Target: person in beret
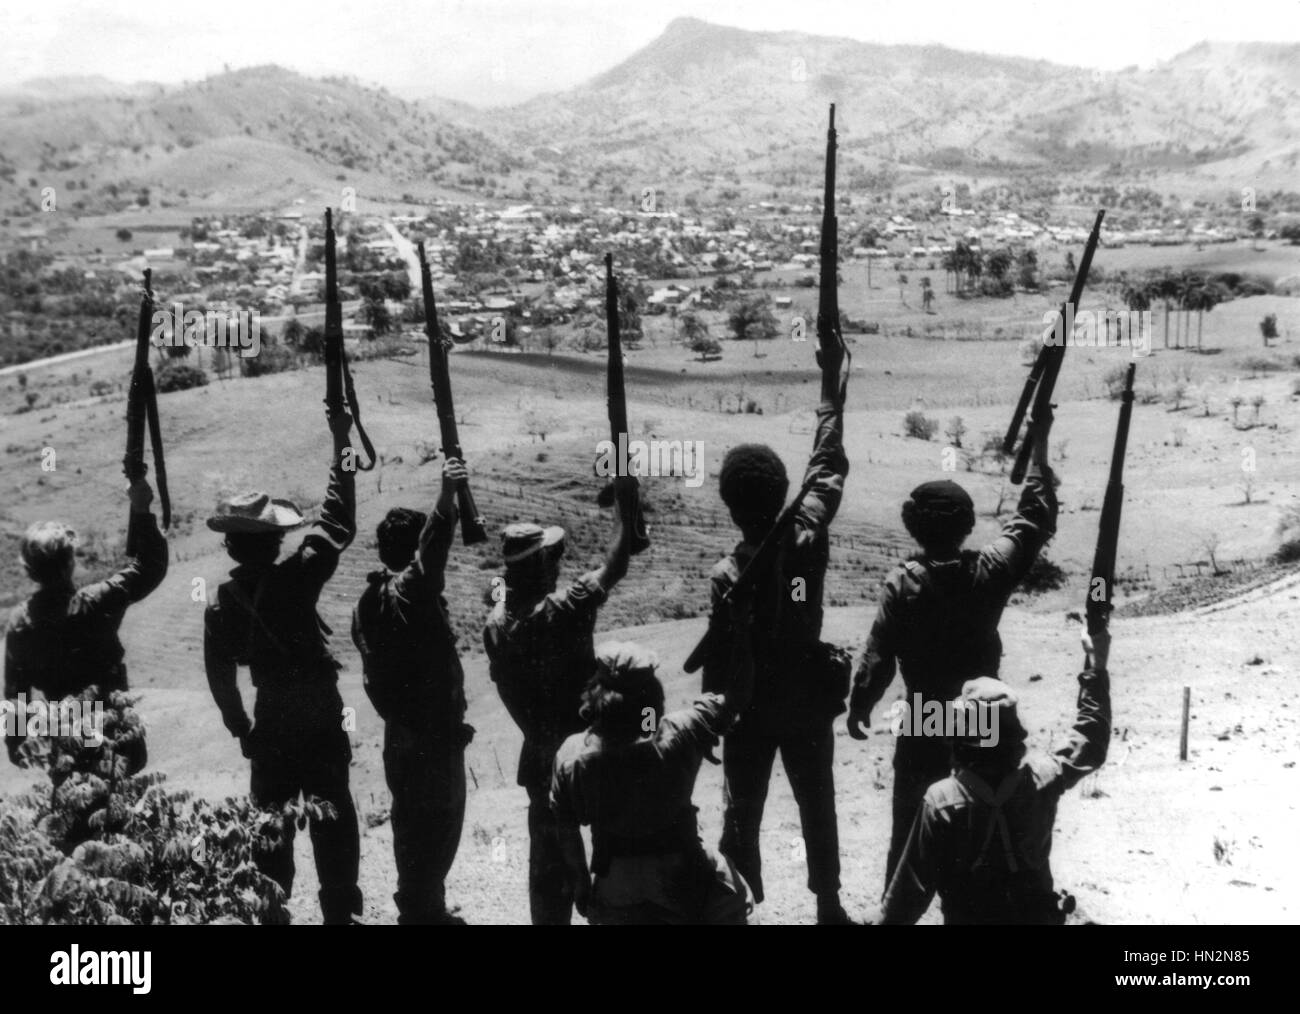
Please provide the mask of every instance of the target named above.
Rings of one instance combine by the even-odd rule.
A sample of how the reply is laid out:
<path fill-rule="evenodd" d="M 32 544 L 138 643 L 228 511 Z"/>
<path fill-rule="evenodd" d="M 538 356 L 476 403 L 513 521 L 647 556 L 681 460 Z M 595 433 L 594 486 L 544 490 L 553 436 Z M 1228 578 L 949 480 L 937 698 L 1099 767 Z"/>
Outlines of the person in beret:
<path fill-rule="evenodd" d="M 949 702 L 968 679 L 999 673 L 1002 651 L 998 627 L 1005 604 L 1055 530 L 1058 510 L 1054 477 L 1048 463 L 1047 432 L 1033 439 L 1033 455 L 1016 514 L 1003 526 L 997 538 L 979 550 L 962 548 L 975 523 L 974 503 L 963 487 L 947 479 L 918 485 L 902 508 L 902 520 L 920 551 L 887 574 L 850 697 L 848 731 L 855 740 L 867 738 L 871 712 L 901 670 L 910 706 L 918 693 L 924 701 Z M 899 736 L 895 748 L 891 838 L 885 871 L 888 885 L 926 788 L 949 770 L 949 747 L 941 737 Z"/>
<path fill-rule="evenodd" d="M 361 914 L 359 826 L 349 783 L 351 745 L 344 723 L 344 707 L 337 685 L 339 665 L 327 644 L 331 631 L 316 611 L 319 597 L 356 533 L 354 455 L 350 446 L 351 416 L 341 413 L 329 418 L 334 448 L 328 488 L 319 518 L 294 551 L 281 558 L 284 536 L 307 520 L 291 501 L 252 491 L 222 501 L 206 526 L 224 536 L 224 547 L 236 565 L 205 611 L 204 655 L 208 683 L 223 720 L 251 765 L 250 795 L 257 805 L 277 809 L 301 796 L 314 796 L 332 805 L 336 816 L 312 821 L 310 830 L 320 886 L 319 900 L 325 924 L 349 924 Z M 290 895 L 295 874 L 293 854 L 294 821 L 286 821 L 277 847 L 258 856 L 258 866 Z M 247 667 L 256 694 L 252 720 L 245 709 L 237 681 L 238 668 Z"/>
<path fill-rule="evenodd" d="M 1029 749 L 1014 690 L 989 676 L 967 682 L 953 706 L 986 712 L 964 726 L 964 734 L 952 740 L 953 770 L 926 790 L 876 920 L 883 924 L 912 924 L 924 914 L 936 894 L 940 897 L 945 924 L 1061 924 L 1073 907 L 1073 898 L 1055 889 L 1050 858 L 1057 805 L 1063 793 L 1105 763 L 1112 727 L 1108 662 L 1110 635 L 1105 627 L 1083 636 L 1084 670 L 1078 677 L 1077 716 L 1068 743 L 1053 754 Z M 979 735 L 992 729 L 996 735 Z"/>
<path fill-rule="evenodd" d="M 581 697 L 595 665 L 594 632 L 598 611 L 613 587 L 625 576 L 630 558 L 631 508 L 638 494 L 635 479 L 620 476 L 613 481 L 619 521 L 602 565 L 557 591 L 566 535 L 561 527 L 521 523 L 508 525 L 501 534 L 505 577 L 485 625 L 483 635 L 491 677 L 506 708 L 524 735 L 516 780 L 528 793 L 530 915 L 534 925 L 567 925 L 572 921 L 573 887 L 566 869 L 550 799 L 551 777 L 556 750 L 569 735 L 585 727 L 580 715 Z"/>

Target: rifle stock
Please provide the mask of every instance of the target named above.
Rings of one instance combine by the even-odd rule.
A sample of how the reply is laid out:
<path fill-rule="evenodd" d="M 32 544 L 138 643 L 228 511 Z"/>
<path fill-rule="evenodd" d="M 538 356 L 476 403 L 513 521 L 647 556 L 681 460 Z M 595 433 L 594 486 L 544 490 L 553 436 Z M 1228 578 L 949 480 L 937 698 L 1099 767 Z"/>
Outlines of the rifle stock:
<path fill-rule="evenodd" d="M 328 418 L 332 419 L 348 410 L 369 463 L 356 463 L 357 470 L 370 471 L 377 463 L 374 448 L 362 425 L 358 400 L 347 364 L 342 327 L 342 310 L 337 281 L 336 242 L 331 208 L 325 210 L 325 247 L 326 291 L 324 353 L 326 372 L 326 391 L 325 402 Z"/>
<path fill-rule="evenodd" d="M 171 511 L 154 379 L 148 360 L 154 307 L 150 268 L 143 271 L 143 291 L 137 326 L 137 340 L 127 407 L 127 440 L 123 463 L 123 471 L 128 481 L 133 483 L 148 476 L 148 467 L 144 459 L 145 432 L 148 428 L 154 459 L 157 491 L 164 530 L 169 527 Z M 132 556 L 137 554 L 138 533 L 133 514 L 128 524 L 126 552 Z"/>
<path fill-rule="evenodd" d="M 615 448 L 620 447 L 620 438 L 628 439 L 628 425 L 617 283 L 614 277 L 612 253 L 605 256 L 606 279 L 606 308 L 608 353 L 607 370 L 607 406 L 611 432 L 611 440 Z M 631 515 L 631 553 L 636 555 L 650 546 L 648 530 L 640 504 L 639 484 L 633 480 Z"/>
<path fill-rule="evenodd" d="M 1127 370 L 1109 475 L 1099 522 L 1099 531 L 1086 606 L 1086 624 L 1090 634 L 1106 627 L 1112 610 L 1114 578 L 1116 568 L 1118 539 L 1123 499 L 1123 470 L 1134 399 L 1133 388 L 1136 364 L 1130 364 Z"/>
<path fill-rule="evenodd" d="M 442 335 L 438 322 L 430 269 L 422 240 L 417 246 L 421 276 L 422 294 L 425 312 L 425 327 L 428 344 L 430 381 L 439 421 L 442 451 L 445 458 L 463 459 L 454 409 L 449 369 L 448 342 Z M 467 480 L 458 486 L 457 495 L 463 544 L 467 546 L 486 541 L 487 534 Z"/>
<path fill-rule="evenodd" d="M 735 582 L 724 595 L 715 609 L 715 613 L 729 605 L 739 591 L 746 590 L 768 569 L 785 533 L 793 523 L 804 500 L 816 483 L 816 478 L 810 478 L 803 484 L 793 500 L 780 514 Z M 683 665 L 685 673 L 695 673 L 703 664 L 716 633 L 711 621 L 710 626 L 690 654 Z"/>
<path fill-rule="evenodd" d="M 1105 212 L 1104 208 L 1098 212 L 1076 272 L 1069 297 L 1058 312 L 1062 330 L 1060 343 L 1045 344 L 1040 348 L 1022 391 L 1003 442 L 1003 452 L 1009 455 L 1016 452 L 1015 445 L 1027 413 L 1030 425 L 1017 453 L 1010 477 L 1012 484 L 1020 484 L 1024 479 L 1032 454 L 1035 431 L 1042 432 L 1049 428 L 1052 420 L 1052 399 L 1056 382 L 1071 335 L 1065 333 L 1066 323 L 1072 321 L 1083 292 L 1098 243 Z"/>

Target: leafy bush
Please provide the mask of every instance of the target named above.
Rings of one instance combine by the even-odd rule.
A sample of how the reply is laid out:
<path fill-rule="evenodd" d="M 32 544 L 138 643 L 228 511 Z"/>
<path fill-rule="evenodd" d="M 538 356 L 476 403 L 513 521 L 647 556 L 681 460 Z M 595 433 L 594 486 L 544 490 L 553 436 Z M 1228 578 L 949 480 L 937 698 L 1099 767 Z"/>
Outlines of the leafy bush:
<path fill-rule="evenodd" d="M 277 343 L 270 343 L 263 340 L 259 353 L 255 356 L 238 358 L 243 376 L 253 378 L 295 369 L 300 365 L 299 357 L 295 351 Z"/>
<path fill-rule="evenodd" d="M 287 820 L 330 819 L 332 808 L 312 801 L 277 812 L 257 809 L 245 798 L 214 803 L 162 789 L 163 774 L 138 774 L 145 761 L 144 728 L 128 697 L 114 692 L 104 704 L 102 739 L 94 746 L 76 737 L 30 737 L 19 749 L 21 760 L 48 773 L 53 789 L 0 800 L 0 924 L 95 924 L 288 923 L 284 894 L 279 885 L 259 871 L 255 860 L 284 836 Z M 93 703 L 99 693 L 93 687 L 77 700 Z"/>
<path fill-rule="evenodd" d="M 158 371 L 156 378 L 157 389 L 161 394 L 203 386 L 208 383 L 207 373 L 203 369 L 175 360 L 168 360 Z"/>
<path fill-rule="evenodd" d="M 928 441 L 933 439 L 939 428 L 938 421 L 927 417 L 917 409 L 907 413 L 904 419 L 904 431 L 906 436 Z"/>
<path fill-rule="evenodd" d="M 1066 572 L 1044 555 L 1040 553 L 1021 582 L 1021 589 L 1029 594 L 1036 594 L 1061 588 L 1066 582 Z"/>

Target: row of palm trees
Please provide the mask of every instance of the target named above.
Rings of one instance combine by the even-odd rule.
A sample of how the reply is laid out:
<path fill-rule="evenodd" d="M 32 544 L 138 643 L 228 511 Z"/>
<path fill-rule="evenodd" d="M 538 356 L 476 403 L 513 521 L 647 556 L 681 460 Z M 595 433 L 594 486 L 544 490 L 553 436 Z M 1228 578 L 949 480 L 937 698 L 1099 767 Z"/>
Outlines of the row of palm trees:
<path fill-rule="evenodd" d="M 1141 311 L 1149 310 L 1155 302 L 1163 302 L 1164 320 L 1163 348 L 1190 348 L 1191 313 L 1197 314 L 1197 351 L 1201 350 L 1204 313 L 1212 310 L 1222 302 L 1232 298 L 1232 294 L 1219 283 L 1192 272 L 1154 272 L 1140 278 L 1130 279 L 1120 276 L 1121 296 L 1130 310 Z M 1180 313 L 1174 332 L 1174 344 L 1170 346 L 1170 319 L 1175 309 Z"/>

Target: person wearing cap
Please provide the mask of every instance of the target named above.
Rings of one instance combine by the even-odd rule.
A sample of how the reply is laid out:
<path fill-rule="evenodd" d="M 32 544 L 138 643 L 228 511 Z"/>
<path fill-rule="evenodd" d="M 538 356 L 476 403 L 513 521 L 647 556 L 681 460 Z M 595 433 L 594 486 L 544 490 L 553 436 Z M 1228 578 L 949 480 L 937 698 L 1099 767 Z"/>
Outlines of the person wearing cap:
<path fill-rule="evenodd" d="M 349 784 L 351 753 L 337 681 L 340 666 L 328 647 L 329 629 L 317 612 L 318 599 L 355 535 L 355 469 L 349 437 L 352 417 L 343 412 L 329 418 L 334 448 L 328 489 L 319 517 L 294 552 L 279 560 L 284 534 L 305 524 L 305 518 L 291 501 L 272 498 L 264 492 L 247 493 L 222 501 L 206 525 L 224 536 L 225 550 L 237 564 L 205 611 L 204 655 L 208 683 L 223 720 L 251 765 L 251 798 L 260 806 L 277 809 L 301 796 L 314 796 L 334 807 L 335 817 L 312 821 L 310 831 L 320 885 L 319 900 L 325 924 L 349 924 L 362 912 L 362 896 L 358 885 L 360 848 L 358 822 Z M 286 821 L 277 847 L 258 856 L 258 866 L 290 895 L 294 878 L 294 821 Z M 256 695 L 252 721 L 247 715 L 237 682 L 238 667 L 247 666 Z"/>
<path fill-rule="evenodd" d="M 1084 638 L 1085 666 L 1078 679 L 1077 716 L 1068 744 L 1052 754 L 1026 750 L 1026 735 L 1012 688 L 988 676 L 965 683 L 955 706 L 984 712 L 952 743 L 953 763 L 951 774 L 927 788 L 876 921 L 886 924 L 911 924 L 920 919 L 937 893 L 946 924 L 1061 924 L 1071 905 L 1061 906 L 1049 862 L 1057 805 L 1064 792 L 1105 763 L 1112 727 L 1108 661 L 1110 635 L 1104 627 Z M 976 731 L 992 729 L 998 734 L 982 738 Z"/>
<path fill-rule="evenodd" d="M 38 690 L 50 703 L 96 688 L 102 697 L 128 689 L 125 652 L 118 633 L 127 609 L 153 592 L 165 577 L 169 563 L 168 545 L 150 509 L 154 493 L 146 479 L 139 479 L 129 487 L 130 510 L 138 532 L 137 555 L 107 579 L 77 588 L 75 582 L 77 537 L 73 528 L 58 522 L 40 522 L 30 525 L 20 543 L 20 557 L 27 576 L 38 585 L 36 592 L 12 611 L 5 640 L 4 695 L 9 702 Z M 4 738 L 9 759 L 18 766 L 26 766 L 21 749 L 25 736 L 11 735 Z M 130 768 L 140 770 L 145 764 L 144 740 L 139 740 L 139 754 L 130 758 Z"/>
<path fill-rule="evenodd" d="M 630 508 L 637 493 L 635 479 L 617 477 L 614 481 L 618 511 L 617 529 L 601 567 L 580 576 L 560 592 L 557 588 L 566 535 L 562 528 L 523 523 L 508 525 L 503 533 L 504 588 L 487 619 L 483 634 L 490 675 L 506 708 L 524 735 L 516 780 L 528 793 L 530 915 L 534 925 L 570 924 L 573 910 L 573 890 L 560 847 L 555 817 L 550 801 L 552 770 L 557 749 L 568 736 L 586 727 L 580 715 L 581 696 L 595 666 L 594 629 L 598 612 L 614 585 L 626 574 L 630 555 Z"/>
<path fill-rule="evenodd" d="M 848 730 L 853 739 L 865 740 L 872 710 L 885 693 L 900 669 L 910 702 L 919 694 L 924 701 L 949 702 L 969 678 L 999 673 L 1002 651 L 998 625 L 1008 599 L 1055 530 L 1058 510 L 1054 476 L 1047 460 L 1047 431 L 1035 435 L 1032 458 L 1016 514 L 1004 526 L 996 539 L 978 551 L 961 548 L 974 526 L 974 503 L 963 487 L 947 479 L 918 485 L 901 509 L 904 524 L 921 551 L 887 575 L 850 698 Z M 949 769 L 949 749 L 942 737 L 898 737 L 893 764 L 892 831 L 886 867 L 888 885 L 926 788 Z"/>
<path fill-rule="evenodd" d="M 759 904 L 765 898 L 759 838 L 773 764 L 779 752 L 798 807 L 808 869 L 807 887 L 815 895 L 818 924 L 845 924 L 850 921 L 840 901 L 840 857 L 833 771 L 834 718 L 845 710 L 850 663 L 838 661 L 834 649 L 821 641 L 825 578 L 830 559 L 829 528 L 840 506 L 849 464 L 843 445 L 843 422 L 838 380 L 843 354 L 821 350 L 822 380 L 814 446 L 803 481 L 810 486 L 792 523 L 786 530 L 771 571 L 760 577 L 749 630 L 755 667 L 753 701 L 723 743 L 724 827 L 719 849 L 736 864 Z M 711 571 L 710 647 L 703 660 L 703 691 L 718 692 L 729 685 L 735 632 L 724 600 L 784 509 L 789 483 L 784 463 L 771 447 L 743 443 L 727 452 L 719 474 L 719 492 L 743 538 Z"/>
<path fill-rule="evenodd" d="M 634 643 L 605 643 L 596 649 L 595 670 L 583 694 L 581 714 L 588 728 L 567 738 L 556 755 L 551 795 L 577 910 L 593 925 L 666 924 L 745 925 L 750 907 L 746 885 L 733 864 L 707 849 L 701 839 L 692 794 L 701 763 L 749 703 L 753 677 L 748 638 L 737 638 L 732 684 L 725 695 L 703 694 L 685 709 L 665 714 L 665 690 L 656 675 L 657 657 Z M 591 826 L 592 854 L 589 869 L 579 826 Z M 748 626 L 748 602 L 732 610 L 738 627 Z"/>
<path fill-rule="evenodd" d="M 390 510 L 378 527 L 376 540 L 382 569 L 372 572 L 353 613 L 352 636 L 362 658 L 365 691 L 385 724 L 384 767 L 392 798 L 393 845 L 398 877 L 395 896 L 399 925 L 463 924 L 465 920 L 447 911 L 444 882 L 457 852 L 463 828 L 466 802 L 465 747 L 474 730 L 463 723 L 466 707 L 463 670 L 444 596 L 445 570 L 457 521 L 456 492 L 467 477 L 466 465 L 453 457 L 444 461 L 440 494 L 430 515 L 400 507 Z"/>

